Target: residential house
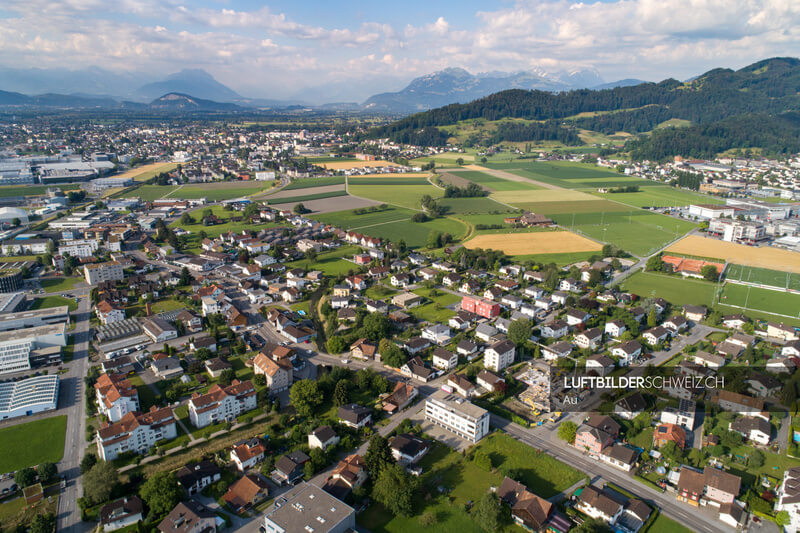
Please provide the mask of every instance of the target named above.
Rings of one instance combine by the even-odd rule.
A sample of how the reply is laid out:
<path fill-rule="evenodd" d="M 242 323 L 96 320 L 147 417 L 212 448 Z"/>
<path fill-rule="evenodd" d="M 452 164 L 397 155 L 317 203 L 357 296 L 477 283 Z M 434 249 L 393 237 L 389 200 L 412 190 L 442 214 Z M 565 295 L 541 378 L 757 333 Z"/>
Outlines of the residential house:
<path fill-rule="evenodd" d="M 350 352 L 352 357 L 360 359 L 375 360 L 380 360 L 380 356 L 378 353 L 378 344 L 370 342 L 365 338 L 359 339 L 350 346 Z"/>
<path fill-rule="evenodd" d="M 484 367 L 497 372 L 505 368 L 514 362 L 516 352 L 514 344 L 510 341 L 504 340 L 495 343 L 485 350 L 484 357 Z"/>
<path fill-rule="evenodd" d="M 308 436 L 308 444 L 311 449 L 318 448 L 324 450 L 331 446 L 335 446 L 340 441 L 340 437 L 335 432 L 329 425 L 323 425 L 312 431 Z"/>
<path fill-rule="evenodd" d="M 620 320 L 614 320 L 606 322 L 605 327 L 605 333 L 609 335 L 614 338 L 618 338 L 627 330 L 626 326 L 624 322 Z"/>
<path fill-rule="evenodd" d="M 434 368 L 447 371 L 457 366 L 458 362 L 458 355 L 438 346 L 433 352 L 432 363 Z"/>
<path fill-rule="evenodd" d="M 194 500 L 187 501 L 178 503 L 173 510 L 158 524 L 158 530 L 162 533 L 212 533 L 217 531 L 217 524 L 220 519 L 213 510 Z"/>
<path fill-rule="evenodd" d="M 620 366 L 627 366 L 642 354 L 642 345 L 637 341 L 633 340 L 624 342 L 616 346 L 612 347 L 611 351 L 614 356 L 618 357 Z"/>
<path fill-rule="evenodd" d="M 106 424 L 97 430 L 97 446 L 99 458 L 106 461 L 112 461 L 124 452 L 145 453 L 153 447 L 159 441 L 177 438 L 176 421 L 172 408 L 167 407 L 159 409 L 154 406 L 146 413 L 138 413 L 130 412 L 124 415 L 119 421 Z"/>
<path fill-rule="evenodd" d="M 340 423 L 352 428 L 359 429 L 371 423 L 372 421 L 372 410 L 354 403 L 352 403 L 339 407 L 337 415 Z"/>
<path fill-rule="evenodd" d="M 567 532 L 571 527 L 571 522 L 562 515 L 558 514 L 553 504 L 529 491 L 526 486 L 506 476 L 497 491 L 497 496 L 510 507 L 512 519 L 520 526 L 530 531 L 540 531 Z"/>
<path fill-rule="evenodd" d="M 222 472 L 220 468 L 213 462 L 208 460 L 204 460 L 199 462 L 191 462 L 178 469 L 175 475 L 184 492 L 189 496 L 199 493 L 206 487 L 220 480 Z"/>
<path fill-rule="evenodd" d="M 582 332 L 575 337 L 575 343 L 579 348 L 595 350 L 602 345 L 603 332 L 598 328 L 592 328 Z"/>
<path fill-rule="evenodd" d="M 266 383 L 271 393 L 279 392 L 288 388 L 293 383 L 293 367 L 289 361 L 276 361 L 266 355 L 263 352 L 256 355 L 253 361 L 253 369 L 255 375 L 264 375 L 266 379 Z"/>
<path fill-rule="evenodd" d="M 767 446 L 771 440 L 772 427 L 769 422 L 761 418 L 745 416 L 737 418 L 729 424 L 729 429 L 740 434 L 746 439 L 752 442 L 763 446 Z"/>
<path fill-rule="evenodd" d="M 427 453 L 430 448 L 430 444 L 415 435 L 406 433 L 407 434 L 400 434 L 390 438 L 389 445 L 393 456 L 398 463 L 402 465 L 415 464 Z"/>
<path fill-rule="evenodd" d="M 566 357 L 572 352 L 573 346 L 570 342 L 563 341 L 559 341 L 551 345 L 542 346 L 541 351 L 543 358 L 548 361 L 555 361 L 561 358 Z"/>
<path fill-rule="evenodd" d="M 565 321 L 558 319 L 546 323 L 541 326 L 541 335 L 545 338 L 560 338 L 564 336 L 568 333 L 568 325 Z"/>
<path fill-rule="evenodd" d="M 382 408 L 386 413 L 393 413 L 402 410 L 408 405 L 418 396 L 418 389 L 409 383 L 397 382 L 395 385 L 394 389 L 387 397 L 383 399 Z"/>
<path fill-rule="evenodd" d="M 506 390 L 506 383 L 505 379 L 485 369 L 479 372 L 476 379 L 478 386 L 482 387 L 490 392 L 500 392 Z"/>
<path fill-rule="evenodd" d="M 306 454 L 301 451 L 294 451 L 280 457 L 275 464 L 275 469 L 272 474 L 273 479 L 280 484 L 291 484 L 299 480 L 304 474 L 303 467 L 310 459 Z"/>
<path fill-rule="evenodd" d="M 323 487 L 325 491 L 337 498 L 344 499 L 349 495 L 352 490 L 363 485 L 368 476 L 366 468 L 362 457 L 356 454 L 353 454 L 340 461 L 334 469 L 332 474 Z"/>
<path fill-rule="evenodd" d="M 682 427 L 676 424 L 662 423 L 656 427 L 653 433 L 653 446 L 659 448 L 663 446 L 668 442 L 674 442 L 680 449 L 684 449 L 686 445 L 686 432 Z"/>
<path fill-rule="evenodd" d="M 581 424 L 576 433 L 574 445 L 579 448 L 584 449 L 595 454 L 599 454 L 604 447 L 611 445 L 614 441 L 614 436 L 600 429 L 585 424 Z"/>
<path fill-rule="evenodd" d="M 268 498 L 269 494 L 269 484 L 257 473 L 251 473 L 245 475 L 230 485 L 226 493 L 222 498 L 228 508 L 236 513 L 240 513 L 246 509 L 255 506 Z"/>
<path fill-rule="evenodd" d="M 230 386 L 224 388 L 217 384 L 212 386 L 206 394 L 194 393 L 188 404 L 190 421 L 195 427 L 200 428 L 223 421 L 233 421 L 239 415 L 256 408 L 256 389 L 250 381 L 241 382 L 235 379 Z"/>
<path fill-rule="evenodd" d="M 632 420 L 646 409 L 647 406 L 644 398 L 640 392 L 636 392 L 621 399 L 615 403 L 614 414 L 626 420 Z"/>
<path fill-rule="evenodd" d="M 465 375 L 459 374 L 453 374 L 448 377 L 447 386 L 453 389 L 454 392 L 466 398 L 470 398 L 476 394 L 476 387 Z"/>
<path fill-rule="evenodd" d="M 605 376 L 614 370 L 615 366 L 614 360 L 602 354 L 596 354 L 586 359 L 586 372 L 590 373 L 594 372 L 596 375 Z"/>
<path fill-rule="evenodd" d="M 683 306 L 683 314 L 687 319 L 696 323 L 702 321 L 705 317 L 707 313 L 707 308 L 703 306 L 689 305 L 688 304 Z"/>
<path fill-rule="evenodd" d="M 95 394 L 97 409 L 112 422 L 116 422 L 122 419 L 127 413 L 140 411 L 140 407 L 138 391 L 123 374 L 115 374 L 101 374 L 95 384 Z"/>
<path fill-rule="evenodd" d="M 421 336 L 426 339 L 441 346 L 448 343 L 452 337 L 449 327 L 441 324 L 434 324 L 423 329 Z"/>
<path fill-rule="evenodd" d="M 109 532 L 118 530 L 129 526 L 134 527 L 138 522 L 143 520 L 144 512 L 144 508 L 142 500 L 138 497 L 134 495 L 124 497 L 116 500 L 101 507 L 99 513 L 100 519 L 100 523 L 104 532 Z"/>
<path fill-rule="evenodd" d="M 245 440 L 234 443 L 233 447 L 230 453 L 230 458 L 240 472 L 244 472 L 255 467 L 258 463 L 264 459 L 266 451 L 264 443 L 259 438 L 255 437 L 250 439 Z"/>

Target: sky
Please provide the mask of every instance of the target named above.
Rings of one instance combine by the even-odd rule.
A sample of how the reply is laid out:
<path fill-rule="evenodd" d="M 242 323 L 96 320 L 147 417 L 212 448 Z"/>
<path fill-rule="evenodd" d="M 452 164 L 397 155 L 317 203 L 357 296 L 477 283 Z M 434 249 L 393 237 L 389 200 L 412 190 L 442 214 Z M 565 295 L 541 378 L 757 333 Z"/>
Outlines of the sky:
<path fill-rule="evenodd" d="M 738 68 L 771 56 L 800 56 L 800 0 L 614 0 L 591 2 L 564 0 L 408 0 L 396 1 L 314 0 L 261 2 L 254 0 L 0 0 L 0 65 L 11 67 L 65 68 L 78 69 L 95 66 L 110 70 L 165 75 L 186 68 L 202 68 L 245 96 L 287 98 L 310 88 L 360 97 L 366 93 L 400 89 L 413 78 L 448 67 L 462 67 L 473 73 L 494 71 L 595 69 L 605 81 L 634 78 L 656 81 L 670 77 L 685 79 L 716 67 Z"/>

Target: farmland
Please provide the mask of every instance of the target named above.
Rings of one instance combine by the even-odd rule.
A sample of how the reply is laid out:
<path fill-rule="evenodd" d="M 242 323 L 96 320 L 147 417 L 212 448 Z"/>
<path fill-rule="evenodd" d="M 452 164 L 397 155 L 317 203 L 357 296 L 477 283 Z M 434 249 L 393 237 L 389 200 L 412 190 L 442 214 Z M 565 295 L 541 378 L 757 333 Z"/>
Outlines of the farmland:
<path fill-rule="evenodd" d="M 50 188 L 53 186 L 41 186 L 19 185 L 12 185 L 10 186 L 4 186 L 0 187 L 0 197 L 5 198 L 21 196 L 37 196 L 44 195 L 49 187 Z M 80 188 L 80 184 L 59 184 L 55 187 L 62 189 L 65 193 L 71 190 L 75 190 Z"/>
<path fill-rule="evenodd" d="M 452 173 L 454 176 L 465 179 L 478 184 L 491 191 L 506 191 L 529 190 L 540 189 L 535 184 L 518 181 L 512 181 L 497 177 L 483 172 L 471 170 L 465 170 Z"/>
<path fill-rule="evenodd" d="M 177 189 L 177 186 L 142 185 L 138 187 L 127 190 L 122 196 L 124 198 L 139 198 L 143 201 L 153 201 L 164 197 Z"/>
<path fill-rule="evenodd" d="M 428 195 L 435 199 L 443 196 L 443 191 L 432 185 L 356 185 L 351 179 L 348 189 L 349 193 L 353 195 L 391 204 L 418 210 L 420 209 L 420 200 L 424 195 Z"/>
<path fill-rule="evenodd" d="M 800 275 L 791 273 L 768 269 L 735 264 L 730 264 L 726 271 L 726 279 L 731 280 L 736 280 L 748 283 L 758 284 L 770 286 L 778 288 L 786 288 L 800 291 Z"/>
<path fill-rule="evenodd" d="M 350 257 L 359 252 L 360 248 L 353 246 L 343 246 L 330 251 L 320 253 L 313 262 L 305 259 L 292 262 L 286 264 L 286 268 L 302 268 L 309 271 L 315 270 L 319 270 L 327 275 L 334 276 L 345 274 L 351 270 L 356 270 L 356 265 L 352 262 L 343 260 L 344 257 Z"/>
<path fill-rule="evenodd" d="M 284 204 L 292 204 L 311 201 L 342 196 L 347 196 L 347 192 L 343 190 L 333 191 L 289 197 L 271 198 L 267 200 L 267 205 Z"/>
<path fill-rule="evenodd" d="M 158 174 L 165 172 L 170 172 L 179 166 L 177 163 L 152 163 L 136 167 L 119 174 L 110 177 L 121 178 L 132 178 L 137 182 L 142 182 L 153 178 Z"/>
<path fill-rule="evenodd" d="M 283 188 L 282 191 L 311 188 L 334 185 L 345 185 L 345 178 L 340 176 L 335 176 L 333 177 L 311 178 L 298 179 L 293 181 Z"/>
<path fill-rule="evenodd" d="M 690 235 L 669 247 L 667 251 L 674 253 L 721 259 L 734 263 L 763 268 L 787 271 L 800 274 L 800 254 L 786 250 L 768 247 L 752 247 L 694 235 Z"/>
<path fill-rule="evenodd" d="M 311 218 L 327 224 L 330 224 L 344 230 L 357 229 L 409 219 L 416 212 L 408 209 L 396 207 L 388 207 L 387 209 L 376 212 L 371 212 L 359 215 L 349 211 L 342 211 L 317 215 L 311 215 Z"/>
<path fill-rule="evenodd" d="M 179 200 L 184 199 L 195 199 L 204 198 L 210 201 L 218 201 L 237 198 L 256 194 L 269 188 L 269 185 L 243 181 L 223 182 L 174 186 L 144 185 L 126 191 L 122 196 L 127 198 L 138 197 L 145 201 L 151 201 L 163 198 L 167 198 Z"/>
<path fill-rule="evenodd" d="M 455 214 L 471 214 L 494 213 L 509 213 L 514 211 L 514 210 L 489 198 L 480 197 L 474 198 L 443 198 L 438 203 L 448 208 L 448 213 Z"/>
<path fill-rule="evenodd" d="M 635 207 L 680 207 L 687 206 L 693 203 L 716 204 L 723 204 L 724 200 L 717 198 L 671 187 L 666 187 L 659 186 L 655 187 L 646 187 L 638 192 L 630 193 L 608 193 L 596 195 L 605 198 Z"/>
<path fill-rule="evenodd" d="M 325 161 L 321 162 L 315 161 L 311 161 L 316 165 L 331 170 L 344 170 L 358 168 L 391 167 L 397 167 L 401 166 L 392 162 L 382 160 L 378 161 L 344 160 L 338 159 L 334 161 Z"/>
<path fill-rule="evenodd" d="M 471 249 L 478 248 L 500 250 L 511 256 L 534 254 L 585 252 L 599 251 L 602 247 L 600 244 L 570 232 L 564 231 L 546 232 L 479 235 L 466 242 L 464 246 Z"/>

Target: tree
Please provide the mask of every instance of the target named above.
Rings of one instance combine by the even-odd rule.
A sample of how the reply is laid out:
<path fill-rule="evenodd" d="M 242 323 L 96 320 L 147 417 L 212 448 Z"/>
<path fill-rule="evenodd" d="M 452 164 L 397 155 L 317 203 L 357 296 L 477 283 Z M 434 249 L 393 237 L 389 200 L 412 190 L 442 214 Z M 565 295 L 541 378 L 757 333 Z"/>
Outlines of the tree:
<path fill-rule="evenodd" d="M 56 480 L 58 473 L 57 466 L 53 463 L 48 462 L 40 464 L 37 468 L 37 472 L 39 479 L 42 483 L 49 483 Z"/>
<path fill-rule="evenodd" d="M 16 217 L 12 219 L 12 226 L 16 228 L 17 227 L 21 224 L 21 220 L 18 218 Z"/>
<path fill-rule="evenodd" d="M 322 394 L 316 381 L 306 379 L 295 382 L 290 389 L 290 400 L 295 409 L 300 416 L 307 417 L 311 416 L 322 403 Z"/>
<path fill-rule="evenodd" d="M 788 511 L 779 511 L 775 516 L 775 522 L 780 526 L 785 526 L 789 524 L 791 520 Z"/>
<path fill-rule="evenodd" d="M 299 203 L 294 206 L 293 211 L 296 214 L 300 215 L 305 214 L 311 212 L 311 210 L 305 207 L 303 203 Z"/>
<path fill-rule="evenodd" d="M 751 452 L 749 456 L 749 461 L 748 466 L 755 468 L 761 468 L 765 461 L 765 457 L 763 452 L 757 449 Z"/>
<path fill-rule="evenodd" d="M 88 473 L 83 476 L 83 481 L 84 497 L 93 504 L 98 504 L 109 499 L 113 489 L 118 482 L 118 473 L 116 468 L 112 463 L 104 461 L 100 461 L 94 465 Z"/>
<path fill-rule="evenodd" d="M 139 493 L 142 498 L 147 504 L 153 514 L 157 516 L 162 516 L 168 513 L 181 501 L 183 494 L 182 489 L 173 473 L 165 471 L 161 471 L 154 474 L 145 481 L 141 487 Z"/>
<path fill-rule="evenodd" d="M 426 511 L 419 517 L 419 521 L 422 526 L 428 528 L 436 524 L 438 521 L 437 517 L 435 513 L 431 511 Z"/>
<path fill-rule="evenodd" d="M 191 285 L 193 278 L 187 267 L 182 267 L 179 280 L 179 285 L 184 287 Z"/>
<path fill-rule="evenodd" d="M 658 322 L 657 315 L 655 308 L 653 308 L 649 313 L 647 319 L 647 323 L 648 327 L 652 328 L 656 326 L 657 326 Z"/>
<path fill-rule="evenodd" d="M 611 533 L 612 529 L 603 521 L 599 519 L 592 518 L 584 521 L 581 525 L 571 531 L 577 533 Z"/>
<path fill-rule="evenodd" d="M 85 455 L 80 464 L 80 468 L 81 474 L 85 474 L 90 471 L 93 466 L 98 462 L 97 457 L 93 454 L 90 453 Z"/>
<path fill-rule="evenodd" d="M 577 430 L 577 426 L 574 422 L 570 421 L 565 421 L 559 425 L 557 432 L 559 438 L 571 444 L 575 441 L 576 434 Z"/>
<path fill-rule="evenodd" d="M 529 320 L 525 319 L 517 319 L 509 325 L 507 335 L 509 340 L 510 340 L 518 347 L 522 346 L 530 339 L 531 333 L 531 325 Z"/>
<path fill-rule="evenodd" d="M 346 350 L 347 344 L 343 337 L 338 335 L 334 335 L 329 337 L 326 343 L 326 347 L 329 353 L 333 354 L 337 354 L 342 352 Z"/>
<path fill-rule="evenodd" d="M 706 265 L 701 268 L 701 274 L 703 278 L 707 281 L 716 282 L 719 278 L 719 274 L 716 266 L 712 265 Z"/>
<path fill-rule="evenodd" d="M 654 255 L 647 260 L 645 269 L 648 271 L 663 271 L 664 263 L 660 255 Z"/>
<path fill-rule="evenodd" d="M 30 533 L 53 533 L 56 528 L 56 516 L 52 513 L 48 513 L 46 514 L 37 514 L 32 520 L 27 531 Z"/>
<path fill-rule="evenodd" d="M 370 439 L 364 459 L 365 464 L 369 472 L 373 479 L 377 479 L 380 473 L 388 466 L 395 463 L 393 455 L 387 439 L 376 432 Z"/>
<path fill-rule="evenodd" d="M 475 465 L 482 469 L 486 471 L 491 471 L 493 467 L 492 463 L 491 458 L 487 453 L 482 450 L 476 450 L 473 457 L 473 461 Z"/>
<path fill-rule="evenodd" d="M 498 500 L 494 493 L 486 492 L 476 504 L 470 513 L 473 519 L 479 527 L 488 532 L 494 532 L 501 526 L 502 509 Z"/>
<path fill-rule="evenodd" d="M 384 338 L 379 342 L 379 352 L 381 356 L 381 361 L 385 364 L 393 368 L 400 368 L 407 360 L 405 353 L 396 345 L 388 339 Z"/>
<path fill-rule="evenodd" d="M 365 318 L 362 325 L 362 335 L 373 341 L 379 341 L 388 338 L 391 328 L 388 317 L 379 313 L 372 313 Z"/>
<path fill-rule="evenodd" d="M 659 450 L 662 455 L 672 463 L 676 464 L 680 462 L 682 458 L 682 452 L 674 441 L 669 441 L 662 445 Z"/>
<path fill-rule="evenodd" d="M 333 401 L 334 405 L 338 407 L 350 403 L 350 385 L 349 381 L 345 379 L 340 379 L 336 384 L 333 395 Z"/>
<path fill-rule="evenodd" d="M 372 495 L 375 500 L 381 503 L 391 512 L 395 515 L 402 516 L 411 516 L 413 509 L 413 497 L 415 484 L 403 467 L 396 463 L 388 466 L 381 471 L 373 487 Z"/>
<path fill-rule="evenodd" d="M 36 471 L 32 468 L 28 467 L 17 471 L 14 475 L 14 481 L 19 487 L 24 488 L 34 484 L 37 476 Z"/>
<path fill-rule="evenodd" d="M 456 162 L 458 166 L 462 166 L 464 163 L 464 159 L 460 157 L 458 158 L 457 158 Z"/>
<path fill-rule="evenodd" d="M 227 386 L 231 384 L 233 380 L 236 377 L 234 369 L 229 368 L 222 371 L 220 375 L 219 382 L 222 386 Z"/>
<path fill-rule="evenodd" d="M 180 222 L 185 225 L 191 225 L 195 223 L 195 221 L 193 217 L 188 213 L 190 212 L 184 212 L 180 219 Z"/>

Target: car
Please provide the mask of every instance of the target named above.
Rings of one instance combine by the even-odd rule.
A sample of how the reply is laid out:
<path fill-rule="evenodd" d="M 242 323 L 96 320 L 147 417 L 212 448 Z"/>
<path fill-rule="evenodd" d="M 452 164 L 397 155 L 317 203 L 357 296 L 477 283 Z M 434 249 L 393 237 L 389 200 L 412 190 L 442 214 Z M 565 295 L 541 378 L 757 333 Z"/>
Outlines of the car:
<path fill-rule="evenodd" d="M 350 360 L 348 359 L 344 359 L 341 361 L 345 364 L 349 364 Z"/>

